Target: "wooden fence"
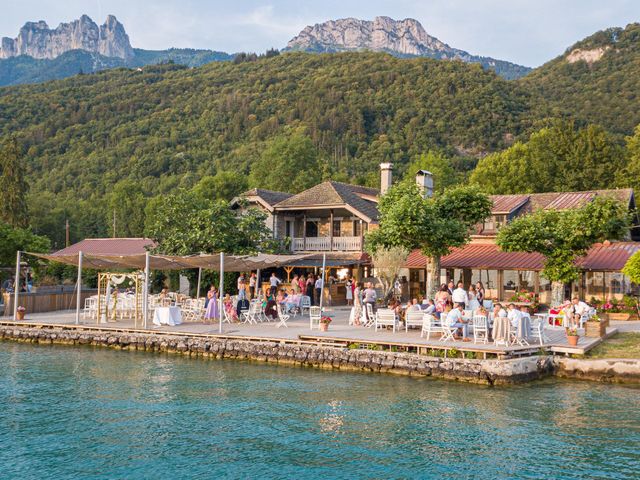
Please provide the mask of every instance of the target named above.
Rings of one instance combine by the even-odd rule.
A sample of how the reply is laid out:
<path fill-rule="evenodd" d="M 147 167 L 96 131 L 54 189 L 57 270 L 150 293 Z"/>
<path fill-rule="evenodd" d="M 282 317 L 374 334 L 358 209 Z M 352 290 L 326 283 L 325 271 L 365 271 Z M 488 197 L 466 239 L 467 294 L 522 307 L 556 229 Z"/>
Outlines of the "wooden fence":
<path fill-rule="evenodd" d="M 19 293 L 18 305 L 25 307 L 27 313 L 38 313 L 73 309 L 74 311 L 76 307 L 76 291 L 65 291 L 53 293 L 49 292 L 25 293 Z M 4 316 L 13 316 L 13 311 L 14 293 L 3 293 L 4 303 Z M 97 294 L 97 289 L 83 289 L 81 293 L 81 301 L 82 309 L 84 306 L 84 300 L 89 297 Z"/>

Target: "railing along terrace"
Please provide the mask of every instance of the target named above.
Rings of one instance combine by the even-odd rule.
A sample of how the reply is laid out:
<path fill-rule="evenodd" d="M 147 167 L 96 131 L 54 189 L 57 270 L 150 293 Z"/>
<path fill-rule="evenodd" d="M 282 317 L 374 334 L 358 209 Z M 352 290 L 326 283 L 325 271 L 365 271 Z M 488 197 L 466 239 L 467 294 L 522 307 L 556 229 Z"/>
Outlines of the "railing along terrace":
<path fill-rule="evenodd" d="M 361 251 L 362 245 L 361 237 L 333 237 L 333 244 L 330 237 L 307 237 L 306 238 L 294 237 L 291 244 L 293 251 Z"/>

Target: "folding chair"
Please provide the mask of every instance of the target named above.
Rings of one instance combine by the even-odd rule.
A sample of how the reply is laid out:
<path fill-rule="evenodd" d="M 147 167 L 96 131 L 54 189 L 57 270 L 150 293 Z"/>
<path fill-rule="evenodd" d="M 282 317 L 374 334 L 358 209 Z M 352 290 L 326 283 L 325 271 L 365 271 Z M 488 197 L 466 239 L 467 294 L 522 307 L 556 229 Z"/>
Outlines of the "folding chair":
<path fill-rule="evenodd" d="M 319 306 L 310 306 L 309 309 L 310 325 L 310 329 L 314 329 L 314 324 L 317 324 L 319 329 L 319 325 L 322 314 L 321 309 Z"/>
<path fill-rule="evenodd" d="M 277 308 L 278 316 L 279 323 L 275 326 L 278 328 L 282 326 L 287 327 L 288 327 L 287 322 L 291 316 L 283 313 L 282 308 L 280 304 L 277 304 Z"/>
<path fill-rule="evenodd" d="M 375 323 L 375 317 L 372 306 L 369 302 L 365 304 L 366 308 L 366 322 L 364 322 L 365 327 L 370 327 L 374 325 Z"/>
<path fill-rule="evenodd" d="M 452 326 L 446 324 L 446 319 L 441 323 L 442 335 L 439 341 L 455 341 L 455 337 L 454 336 L 457 331 L 458 327 Z"/>

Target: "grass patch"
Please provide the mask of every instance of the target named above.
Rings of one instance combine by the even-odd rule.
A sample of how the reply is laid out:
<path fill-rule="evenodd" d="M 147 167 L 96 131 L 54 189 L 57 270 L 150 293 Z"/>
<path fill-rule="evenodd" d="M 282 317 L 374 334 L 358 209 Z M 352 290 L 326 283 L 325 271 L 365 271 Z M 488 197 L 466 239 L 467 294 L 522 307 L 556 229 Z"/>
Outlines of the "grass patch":
<path fill-rule="evenodd" d="M 640 359 L 640 333 L 634 332 L 625 332 L 623 333 L 618 333 L 605 341 L 587 353 L 588 358 L 635 358 Z"/>

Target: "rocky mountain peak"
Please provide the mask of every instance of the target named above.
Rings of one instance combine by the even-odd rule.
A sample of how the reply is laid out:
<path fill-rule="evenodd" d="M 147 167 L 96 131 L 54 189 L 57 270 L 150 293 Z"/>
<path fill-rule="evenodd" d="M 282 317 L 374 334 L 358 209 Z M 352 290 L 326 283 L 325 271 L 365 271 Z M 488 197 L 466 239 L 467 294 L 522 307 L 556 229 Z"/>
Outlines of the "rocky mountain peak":
<path fill-rule="evenodd" d="M 528 68 L 500 60 L 472 55 L 465 51 L 454 48 L 427 33 L 419 21 L 411 18 L 397 20 L 384 16 L 379 16 L 371 20 L 348 18 L 333 20 L 305 27 L 298 35 L 289 41 L 285 50 L 320 52 L 358 51 L 365 50 L 386 52 L 400 57 L 422 56 L 440 59 L 454 59 L 472 63 L 480 63 L 487 68 L 491 68 L 508 78 L 516 78 L 530 72 Z"/>
<path fill-rule="evenodd" d="M 21 28 L 17 38 L 3 37 L 0 41 L 0 58 L 8 58 L 21 55 L 25 55 L 40 59 L 53 59 L 70 50 L 82 50 L 101 54 L 108 57 L 131 58 L 134 54 L 127 35 L 123 26 L 113 15 L 109 15 L 103 25 L 99 27 L 88 15 L 82 15 L 79 19 L 68 23 L 61 23 L 56 29 L 50 29 L 45 21 L 28 22 Z"/>

